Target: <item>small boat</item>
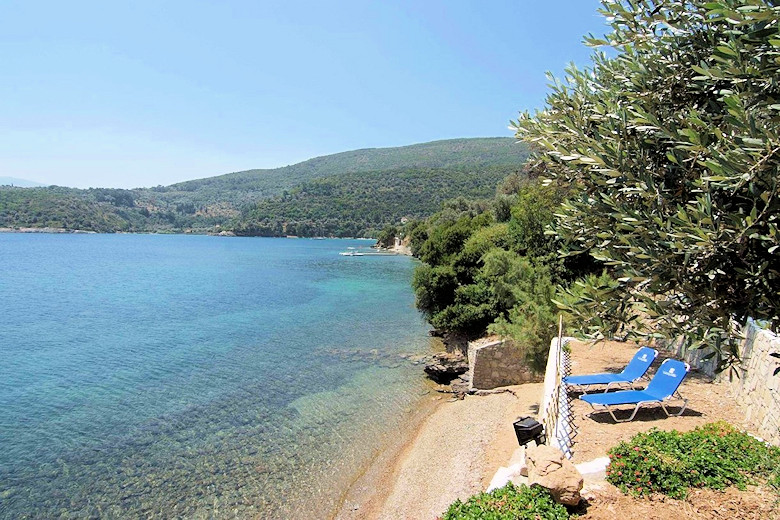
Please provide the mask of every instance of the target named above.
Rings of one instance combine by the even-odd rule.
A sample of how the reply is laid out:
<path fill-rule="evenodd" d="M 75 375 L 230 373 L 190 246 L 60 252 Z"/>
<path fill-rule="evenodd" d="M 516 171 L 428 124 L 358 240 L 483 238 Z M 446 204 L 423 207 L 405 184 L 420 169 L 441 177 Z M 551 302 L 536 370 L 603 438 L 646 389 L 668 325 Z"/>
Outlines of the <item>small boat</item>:
<path fill-rule="evenodd" d="M 354 251 L 348 251 L 339 253 L 341 256 L 365 256 L 365 254 L 360 252 Z"/>

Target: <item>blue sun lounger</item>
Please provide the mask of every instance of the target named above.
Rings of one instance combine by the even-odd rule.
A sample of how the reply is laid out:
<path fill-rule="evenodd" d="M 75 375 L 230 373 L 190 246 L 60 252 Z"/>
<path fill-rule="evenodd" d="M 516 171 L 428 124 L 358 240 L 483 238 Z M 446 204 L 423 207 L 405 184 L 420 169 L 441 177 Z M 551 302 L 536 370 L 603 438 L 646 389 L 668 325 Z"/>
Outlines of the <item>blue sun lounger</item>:
<path fill-rule="evenodd" d="M 606 385 L 605 392 L 612 387 L 622 385 L 628 385 L 633 389 L 633 384 L 644 376 L 650 366 L 656 358 L 658 354 L 656 350 L 645 346 L 640 348 L 636 353 L 633 358 L 620 374 L 611 373 L 603 373 L 587 375 L 581 375 L 567 376 L 563 378 L 563 383 L 572 390 L 581 391 L 585 394 L 588 387 L 596 385 Z"/>
<path fill-rule="evenodd" d="M 686 410 L 687 400 L 682 397 L 677 390 L 690 369 L 688 364 L 678 360 L 666 359 L 661 365 L 657 372 L 648 385 L 646 389 L 640 391 L 634 390 L 627 390 L 609 393 L 582 395 L 580 399 L 590 404 L 593 409 L 597 412 L 597 406 L 607 410 L 616 422 L 632 421 L 640 407 L 649 404 L 660 404 L 667 416 L 679 416 Z M 635 405 L 633 412 L 629 418 L 620 420 L 615 417 L 612 407 L 622 405 Z M 666 402 L 676 399 L 683 400 L 683 406 L 677 414 L 670 414 L 666 407 Z"/>

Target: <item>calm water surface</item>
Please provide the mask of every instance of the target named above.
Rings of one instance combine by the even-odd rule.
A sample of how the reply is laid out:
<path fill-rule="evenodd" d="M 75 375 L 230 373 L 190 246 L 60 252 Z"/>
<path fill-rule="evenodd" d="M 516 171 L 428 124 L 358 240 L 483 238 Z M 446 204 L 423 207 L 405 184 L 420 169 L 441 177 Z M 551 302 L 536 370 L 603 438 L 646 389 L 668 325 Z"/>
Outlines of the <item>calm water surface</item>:
<path fill-rule="evenodd" d="M 414 261 L 405 257 L 341 257 L 338 251 L 368 245 L 364 241 L 259 239 L 147 235 L 50 235 L 0 234 L 0 518 L 173 517 L 202 518 L 325 518 L 336 508 L 339 496 L 403 420 L 424 389 L 419 369 L 401 356 L 428 352 L 427 326 L 414 309 L 410 281 Z"/>

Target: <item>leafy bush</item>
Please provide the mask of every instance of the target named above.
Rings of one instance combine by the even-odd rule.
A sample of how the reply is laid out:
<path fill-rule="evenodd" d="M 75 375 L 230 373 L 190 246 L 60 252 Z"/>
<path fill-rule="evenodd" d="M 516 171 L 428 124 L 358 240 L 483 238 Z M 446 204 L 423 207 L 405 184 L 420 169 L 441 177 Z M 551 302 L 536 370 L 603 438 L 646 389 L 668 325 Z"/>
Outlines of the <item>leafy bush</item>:
<path fill-rule="evenodd" d="M 558 251 L 567 251 L 567 244 L 546 231 L 554 216 L 554 210 L 566 196 L 569 190 L 563 187 L 544 187 L 537 181 L 520 180 L 519 173 L 502 188 L 494 201 L 471 201 L 461 198 L 448 201 L 439 212 L 422 224 L 416 223 L 409 233 L 412 238 L 413 252 L 423 263 L 417 268 L 413 282 L 417 306 L 435 328 L 474 338 L 488 331 L 511 338 L 523 351 L 527 362 L 534 370 L 543 370 L 550 339 L 557 333 L 557 308 L 554 299 L 559 285 L 566 287 L 574 280 L 601 267 L 584 254 L 558 258 Z"/>
<path fill-rule="evenodd" d="M 538 486 L 528 487 L 524 485 L 516 487 L 510 482 L 504 487 L 488 493 L 481 493 L 471 497 L 465 502 L 458 500 L 451 505 L 441 519 L 444 520 L 565 520 L 569 518 L 569 514 L 564 506 L 555 502 L 545 489 Z"/>
<path fill-rule="evenodd" d="M 510 252 L 496 250 L 485 256 L 485 264 L 482 273 L 491 283 L 504 311 L 489 328 L 490 332 L 512 338 L 515 344 L 524 351 L 525 360 L 533 370 L 540 372 L 544 370 L 550 339 L 557 334 L 557 310 L 554 302 L 555 286 L 548 267 L 542 263 L 533 261 Z"/>
<path fill-rule="evenodd" d="M 754 477 L 770 478 L 770 484 L 779 481 L 777 475 L 772 475 L 780 461 L 780 448 L 768 446 L 723 422 L 708 424 L 686 433 L 660 431 L 655 429 L 637 435 L 627 442 L 622 442 L 609 451 L 611 462 L 607 469 L 607 480 L 624 492 L 636 495 L 646 495 L 656 491 L 675 498 L 685 498 L 689 488 L 696 487 L 719 489 L 734 485 L 741 489 Z"/>
<path fill-rule="evenodd" d="M 412 282 L 412 286 L 415 292 L 417 308 L 422 311 L 429 320 L 438 313 L 454 303 L 455 293 L 458 286 L 454 270 L 449 266 L 434 266 L 423 264 L 416 268 Z"/>
<path fill-rule="evenodd" d="M 395 239 L 399 232 L 398 228 L 394 226 L 387 226 L 381 230 L 377 237 L 377 245 L 387 248 L 393 247 Z"/>
<path fill-rule="evenodd" d="M 487 226 L 477 230 L 468 238 L 462 246 L 462 250 L 454 261 L 454 266 L 461 282 L 467 282 L 473 280 L 476 271 L 483 264 L 482 260 L 486 253 L 497 248 L 508 249 L 508 227 L 504 222 Z"/>
<path fill-rule="evenodd" d="M 477 331 L 482 332 L 495 319 L 496 313 L 501 312 L 497 308 L 497 303 L 492 290 L 486 283 L 481 280 L 477 283 L 459 286 L 455 290 L 455 299 L 453 304 L 445 308 L 430 319 L 430 323 L 439 330 L 447 330 L 471 336 Z"/>

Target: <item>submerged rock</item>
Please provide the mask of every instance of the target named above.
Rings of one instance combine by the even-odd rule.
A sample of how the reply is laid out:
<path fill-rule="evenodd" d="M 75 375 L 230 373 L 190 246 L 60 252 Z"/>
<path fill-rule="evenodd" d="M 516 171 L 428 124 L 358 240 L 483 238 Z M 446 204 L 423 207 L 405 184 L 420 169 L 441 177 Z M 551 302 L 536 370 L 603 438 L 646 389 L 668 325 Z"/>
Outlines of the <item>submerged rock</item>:
<path fill-rule="evenodd" d="M 441 384 L 448 384 L 454 379 L 460 375 L 468 372 L 469 368 L 467 359 L 459 352 L 452 353 L 442 352 L 433 355 L 430 361 L 426 365 L 424 370 L 431 379 Z"/>

